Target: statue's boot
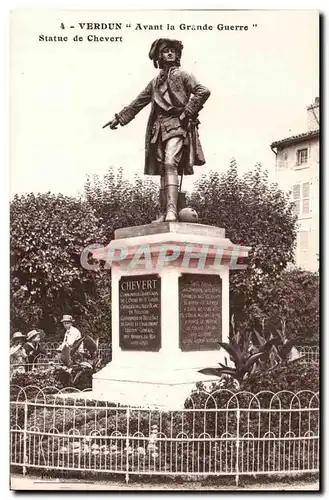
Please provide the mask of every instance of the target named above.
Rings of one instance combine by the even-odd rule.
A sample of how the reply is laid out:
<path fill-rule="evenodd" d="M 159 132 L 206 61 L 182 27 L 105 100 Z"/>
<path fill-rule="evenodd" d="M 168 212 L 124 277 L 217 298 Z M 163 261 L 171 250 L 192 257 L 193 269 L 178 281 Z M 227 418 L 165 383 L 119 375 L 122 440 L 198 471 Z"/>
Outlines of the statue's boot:
<path fill-rule="evenodd" d="M 165 184 L 165 180 L 164 176 L 161 176 L 160 179 L 159 203 L 160 211 L 160 216 L 155 220 L 151 222 L 154 223 L 158 223 L 163 222 L 165 221 L 166 213 L 166 201 Z"/>
<path fill-rule="evenodd" d="M 173 222 L 177 221 L 177 212 L 178 190 L 178 179 L 177 168 L 171 165 L 165 165 L 165 183 L 166 205 L 166 213 L 165 222 Z"/>

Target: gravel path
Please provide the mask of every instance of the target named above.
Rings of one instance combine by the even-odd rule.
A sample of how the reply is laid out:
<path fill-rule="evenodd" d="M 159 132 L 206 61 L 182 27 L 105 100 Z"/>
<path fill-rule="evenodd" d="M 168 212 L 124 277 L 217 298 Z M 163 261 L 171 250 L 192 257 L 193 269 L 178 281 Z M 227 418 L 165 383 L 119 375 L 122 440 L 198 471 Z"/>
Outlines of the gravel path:
<path fill-rule="evenodd" d="M 319 483 L 315 481 L 310 482 L 294 480 L 289 484 L 286 482 L 280 482 L 258 483 L 246 485 L 238 488 L 233 485 L 208 485 L 198 481 L 187 482 L 176 484 L 172 482 L 164 483 L 156 482 L 150 483 L 134 481 L 127 484 L 123 481 L 122 482 L 114 481 L 109 482 L 101 481 L 95 483 L 86 481 L 51 479 L 47 480 L 29 476 L 25 477 L 18 475 L 11 475 L 11 490 L 59 490 L 63 491 L 74 490 L 84 491 L 89 490 L 117 491 L 128 490 L 141 490 L 145 491 L 156 490 L 174 490 L 178 491 L 197 490 L 214 490 L 218 491 L 241 490 L 262 490 L 266 491 L 271 490 L 283 491 L 300 490 L 319 491 Z"/>

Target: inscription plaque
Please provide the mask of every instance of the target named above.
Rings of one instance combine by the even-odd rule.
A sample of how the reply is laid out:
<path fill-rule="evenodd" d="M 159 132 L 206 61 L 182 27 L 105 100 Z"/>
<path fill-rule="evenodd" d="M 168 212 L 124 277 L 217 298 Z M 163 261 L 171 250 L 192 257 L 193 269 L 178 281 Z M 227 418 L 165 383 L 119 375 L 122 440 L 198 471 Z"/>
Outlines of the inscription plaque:
<path fill-rule="evenodd" d="M 120 347 L 124 350 L 157 351 L 161 348 L 161 280 L 159 276 L 155 274 L 150 275 L 128 276 L 121 278 L 119 282 L 119 318 L 120 340 Z"/>
<path fill-rule="evenodd" d="M 222 279 L 217 275 L 209 275 L 193 274 L 183 273 L 179 279 L 179 319 L 180 341 L 180 347 L 182 351 L 199 350 L 212 350 L 219 349 L 218 343 L 222 338 Z"/>

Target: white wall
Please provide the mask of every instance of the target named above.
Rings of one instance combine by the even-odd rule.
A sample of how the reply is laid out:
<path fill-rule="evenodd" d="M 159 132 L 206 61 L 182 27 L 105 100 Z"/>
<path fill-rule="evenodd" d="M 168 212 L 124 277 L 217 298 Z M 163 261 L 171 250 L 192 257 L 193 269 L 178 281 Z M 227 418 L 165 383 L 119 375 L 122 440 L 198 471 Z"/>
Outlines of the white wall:
<path fill-rule="evenodd" d="M 317 253 L 319 253 L 319 138 L 315 137 L 300 142 L 296 144 L 291 144 L 284 147 L 278 151 L 276 161 L 276 181 L 282 190 L 286 192 L 293 191 L 293 186 L 297 184 L 309 183 L 309 214 L 300 214 L 298 219 L 299 231 L 297 240 L 296 259 L 296 264 L 306 269 L 313 271 L 317 271 L 319 266 Z M 300 166 L 297 165 L 297 150 L 308 148 L 308 162 Z M 302 247 L 306 244 L 307 248 Z M 308 240 L 306 243 L 305 238 Z"/>

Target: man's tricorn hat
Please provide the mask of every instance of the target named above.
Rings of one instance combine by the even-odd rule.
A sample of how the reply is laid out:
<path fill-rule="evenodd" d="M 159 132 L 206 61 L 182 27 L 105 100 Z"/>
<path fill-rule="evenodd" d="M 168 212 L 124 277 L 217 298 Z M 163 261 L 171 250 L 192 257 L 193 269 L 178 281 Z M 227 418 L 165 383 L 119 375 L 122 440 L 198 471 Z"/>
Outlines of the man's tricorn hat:
<path fill-rule="evenodd" d="M 152 44 L 149 53 L 149 58 L 154 61 L 153 62 L 154 65 L 157 69 L 158 65 L 157 61 L 158 62 L 161 51 L 166 47 L 170 47 L 174 48 L 177 54 L 178 58 L 179 59 L 180 59 L 183 47 L 182 41 L 164 38 L 159 38 L 161 39 L 156 39 Z"/>

